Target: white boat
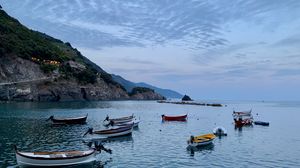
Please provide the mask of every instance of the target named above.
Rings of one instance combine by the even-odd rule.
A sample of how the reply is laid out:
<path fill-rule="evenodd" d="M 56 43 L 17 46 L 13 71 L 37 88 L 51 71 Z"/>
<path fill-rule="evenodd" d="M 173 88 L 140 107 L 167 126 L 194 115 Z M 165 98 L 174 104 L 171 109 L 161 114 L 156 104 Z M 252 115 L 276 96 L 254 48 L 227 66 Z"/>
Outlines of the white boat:
<path fill-rule="evenodd" d="M 92 149 L 85 151 L 75 151 L 55 152 L 24 152 L 18 151 L 17 148 L 15 152 L 16 154 L 16 159 L 19 166 L 24 167 L 30 166 L 43 167 L 65 166 L 85 164 L 92 162 L 96 160 L 96 149 Z"/>
<path fill-rule="evenodd" d="M 113 124 L 113 122 L 112 122 L 106 126 L 120 126 L 118 127 L 123 126 L 124 126 L 128 125 L 133 124 L 133 127 L 138 127 L 138 126 L 140 122 L 140 120 L 136 119 L 133 120 L 133 121 L 122 123 Z M 114 125 L 111 125 L 112 124 Z"/>
<path fill-rule="evenodd" d="M 233 111 L 233 117 L 235 124 L 236 127 L 240 127 L 248 125 L 252 125 L 253 121 L 253 117 L 251 111 L 252 113 L 252 109 L 249 111 L 244 111 L 236 112 L 238 111 Z"/>
<path fill-rule="evenodd" d="M 132 115 L 130 116 L 118 118 L 110 119 L 108 115 L 103 122 L 104 127 L 105 126 L 109 126 L 111 123 L 116 124 L 122 124 L 127 123 L 133 121 L 134 117 L 134 115 Z"/>
<path fill-rule="evenodd" d="M 112 127 L 107 129 L 101 130 L 93 131 L 93 128 L 89 128 L 89 129 L 84 135 L 84 136 L 89 133 L 90 134 L 94 134 L 101 135 L 101 136 L 109 138 L 110 137 L 116 137 L 128 135 L 132 134 L 133 128 L 133 124 L 129 124 L 129 125 L 120 126 Z"/>
<path fill-rule="evenodd" d="M 223 127 L 216 127 L 216 129 L 215 127 L 213 131 L 214 135 L 219 136 L 227 136 L 227 130 Z"/>
<path fill-rule="evenodd" d="M 213 134 L 204 134 L 206 135 L 195 136 L 197 137 L 191 136 L 191 137 L 188 141 L 188 147 L 198 147 L 208 145 L 212 143 L 216 136 Z"/>

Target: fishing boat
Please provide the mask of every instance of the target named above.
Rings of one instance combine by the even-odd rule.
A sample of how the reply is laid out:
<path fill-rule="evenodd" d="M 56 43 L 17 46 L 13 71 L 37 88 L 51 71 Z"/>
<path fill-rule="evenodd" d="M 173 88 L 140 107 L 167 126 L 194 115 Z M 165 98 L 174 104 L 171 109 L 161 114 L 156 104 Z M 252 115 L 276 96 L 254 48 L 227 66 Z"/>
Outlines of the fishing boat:
<path fill-rule="evenodd" d="M 130 115 L 132 116 L 129 116 L 117 118 L 110 119 L 108 115 L 103 122 L 104 127 L 105 126 L 109 126 L 111 123 L 116 124 L 124 124 L 130 122 L 132 122 L 134 118 L 134 115 Z"/>
<path fill-rule="evenodd" d="M 51 121 L 55 124 L 85 124 L 86 122 L 86 120 L 88 116 L 88 114 L 85 116 L 74 118 L 54 118 L 54 116 L 50 116 L 46 121 L 52 120 Z"/>
<path fill-rule="evenodd" d="M 221 127 L 216 127 L 215 129 L 214 127 L 213 133 L 214 135 L 219 136 L 227 136 L 227 132 L 225 128 Z"/>
<path fill-rule="evenodd" d="M 108 138 L 112 137 L 116 137 L 128 135 L 132 134 L 133 128 L 133 124 L 129 124 L 129 125 L 118 126 L 109 128 L 108 129 L 93 131 L 93 128 L 89 128 L 87 132 L 83 135 L 85 136 L 87 134 L 95 134 L 103 136 Z"/>
<path fill-rule="evenodd" d="M 197 137 L 191 136 L 190 139 L 188 141 L 188 147 L 198 147 L 207 145 L 211 144 L 216 137 L 214 134 L 203 134 L 205 135 L 195 136 Z"/>
<path fill-rule="evenodd" d="M 179 116 L 170 116 L 162 115 L 162 120 L 165 121 L 186 121 L 187 119 L 187 114 Z"/>
<path fill-rule="evenodd" d="M 236 127 L 240 127 L 248 125 L 252 125 L 253 121 L 252 110 L 248 111 L 240 112 L 233 111 L 233 117 L 235 124 Z"/>
<path fill-rule="evenodd" d="M 269 122 L 257 121 L 255 121 L 254 124 L 256 125 L 269 126 Z"/>
<path fill-rule="evenodd" d="M 95 142 L 95 147 L 91 148 L 92 143 L 91 145 L 90 143 L 90 149 L 85 151 L 67 151 L 51 152 L 45 151 L 47 152 L 22 152 L 18 150 L 16 145 L 14 145 L 16 157 L 17 162 L 20 167 L 58 167 L 75 165 L 79 165 L 83 164 L 90 163 L 96 160 L 96 154 L 102 150 L 106 152 L 111 154 L 113 152 L 109 149 L 106 149 L 103 145 L 98 143 L 99 142 Z"/>
<path fill-rule="evenodd" d="M 110 121 L 110 122 L 107 126 L 106 124 L 107 127 L 112 126 L 110 127 L 117 126 L 124 126 L 128 125 L 133 124 L 133 127 L 138 127 L 138 126 L 140 122 L 140 120 L 136 119 L 133 120 L 129 122 L 114 123 L 114 121 Z"/>

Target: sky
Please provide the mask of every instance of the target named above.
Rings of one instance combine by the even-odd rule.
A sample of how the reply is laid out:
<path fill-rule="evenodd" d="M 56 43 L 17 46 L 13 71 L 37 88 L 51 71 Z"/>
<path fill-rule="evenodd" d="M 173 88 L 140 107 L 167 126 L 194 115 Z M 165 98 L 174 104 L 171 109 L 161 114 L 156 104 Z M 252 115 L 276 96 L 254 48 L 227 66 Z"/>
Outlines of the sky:
<path fill-rule="evenodd" d="M 3 9 L 22 23 L 32 29 L 46 33 L 56 38 L 69 42 L 84 55 L 108 72 L 119 75 L 133 82 L 145 82 L 159 87 L 173 89 L 183 94 L 187 94 L 196 99 L 251 100 L 300 100 L 300 0 L 294 0 L 143 0 L 32 0 L 0 0 Z"/>

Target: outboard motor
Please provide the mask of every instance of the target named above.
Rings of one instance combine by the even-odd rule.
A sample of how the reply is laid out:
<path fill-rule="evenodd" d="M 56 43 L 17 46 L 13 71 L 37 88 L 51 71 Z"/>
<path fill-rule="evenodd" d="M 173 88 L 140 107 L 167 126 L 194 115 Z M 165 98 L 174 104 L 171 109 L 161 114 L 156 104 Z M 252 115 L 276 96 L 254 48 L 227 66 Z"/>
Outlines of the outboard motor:
<path fill-rule="evenodd" d="M 45 120 L 47 121 L 51 120 L 55 117 L 53 115 L 51 116 L 47 119 Z"/>
<path fill-rule="evenodd" d="M 102 144 L 103 143 L 100 143 L 97 141 L 94 142 L 95 148 L 97 151 L 101 152 L 101 150 L 103 150 L 108 153 L 111 154 L 112 154 L 112 150 L 110 149 L 105 148 Z"/>
<path fill-rule="evenodd" d="M 193 144 L 194 140 L 194 136 L 191 136 L 190 139 L 191 144 Z"/>
<path fill-rule="evenodd" d="M 84 136 L 88 134 L 93 134 L 93 128 L 89 128 L 85 134 L 82 136 Z"/>

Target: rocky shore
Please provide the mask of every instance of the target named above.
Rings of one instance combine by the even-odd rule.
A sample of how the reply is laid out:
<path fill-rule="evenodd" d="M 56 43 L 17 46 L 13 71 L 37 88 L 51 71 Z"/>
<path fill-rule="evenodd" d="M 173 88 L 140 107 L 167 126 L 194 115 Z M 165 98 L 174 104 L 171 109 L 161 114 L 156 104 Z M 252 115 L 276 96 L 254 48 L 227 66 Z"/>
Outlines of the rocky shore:
<path fill-rule="evenodd" d="M 4 85 L 0 85 L 0 101 L 25 101 L 46 102 L 69 101 L 84 101 L 107 100 L 163 100 L 164 97 L 154 92 L 137 93 L 132 95 L 130 95 L 122 89 L 115 86 L 107 84 L 103 81 L 93 85 L 79 85 L 75 82 L 63 80 L 53 82 L 56 79 L 51 79 L 43 81 L 31 82 L 17 83 Z"/>

